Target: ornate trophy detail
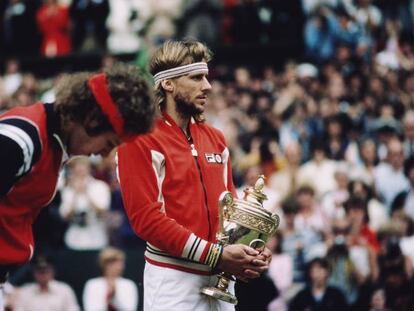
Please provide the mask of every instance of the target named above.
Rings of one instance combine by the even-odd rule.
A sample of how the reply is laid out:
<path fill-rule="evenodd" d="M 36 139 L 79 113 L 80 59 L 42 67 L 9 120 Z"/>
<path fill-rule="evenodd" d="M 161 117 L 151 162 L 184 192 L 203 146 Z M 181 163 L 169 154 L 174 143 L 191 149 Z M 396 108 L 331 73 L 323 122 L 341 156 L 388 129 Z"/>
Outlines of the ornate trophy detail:
<path fill-rule="evenodd" d="M 253 188 L 249 187 L 244 190 L 244 196 L 243 200 L 234 198 L 231 192 L 226 191 L 221 194 L 219 200 L 219 231 L 217 234 L 217 242 L 223 245 L 232 244 L 242 244 L 247 245 L 259 251 L 263 251 L 267 240 L 276 230 L 279 225 L 279 216 L 270 212 L 263 208 L 263 201 L 267 200 L 267 196 L 262 192 L 264 185 L 264 176 L 260 175 Z M 228 286 L 231 280 L 236 280 L 233 276 L 227 273 L 223 272 L 218 275 L 218 280 L 216 286 L 202 288 L 201 293 L 233 304 L 237 304 L 237 298 L 228 291 Z"/>

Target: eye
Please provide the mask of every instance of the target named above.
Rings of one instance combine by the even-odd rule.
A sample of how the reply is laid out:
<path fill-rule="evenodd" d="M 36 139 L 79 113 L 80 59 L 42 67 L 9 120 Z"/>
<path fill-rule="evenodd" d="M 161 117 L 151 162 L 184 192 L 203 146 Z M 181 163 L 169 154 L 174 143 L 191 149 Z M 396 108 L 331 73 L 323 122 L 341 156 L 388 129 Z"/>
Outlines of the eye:
<path fill-rule="evenodd" d="M 203 74 L 197 74 L 199 75 L 194 75 L 190 77 L 192 80 L 196 81 L 200 81 L 205 77 L 207 77 Z"/>

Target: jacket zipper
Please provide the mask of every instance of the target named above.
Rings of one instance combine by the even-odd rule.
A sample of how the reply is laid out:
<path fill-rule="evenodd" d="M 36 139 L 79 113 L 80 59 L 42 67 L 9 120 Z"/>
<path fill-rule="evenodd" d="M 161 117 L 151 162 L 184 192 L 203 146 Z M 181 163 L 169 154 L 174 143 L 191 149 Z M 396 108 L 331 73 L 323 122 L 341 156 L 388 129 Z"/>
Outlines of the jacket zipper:
<path fill-rule="evenodd" d="M 200 165 L 198 161 L 198 154 L 196 149 L 195 148 L 193 140 L 191 134 L 187 137 L 186 132 L 182 131 L 191 149 L 191 153 L 196 163 L 199 174 L 200 180 L 201 185 L 202 185 L 204 197 L 206 212 L 207 210 L 208 224 L 208 241 L 212 240 L 211 239 L 210 234 L 211 236 L 211 229 L 210 212 L 208 206 L 207 192 L 205 186 Z"/>

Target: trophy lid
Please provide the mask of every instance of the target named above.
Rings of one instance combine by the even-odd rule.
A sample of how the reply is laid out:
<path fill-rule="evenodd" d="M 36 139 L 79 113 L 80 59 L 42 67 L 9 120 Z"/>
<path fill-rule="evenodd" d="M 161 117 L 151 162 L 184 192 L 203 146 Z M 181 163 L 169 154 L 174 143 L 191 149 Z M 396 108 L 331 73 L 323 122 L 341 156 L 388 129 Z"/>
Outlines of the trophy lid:
<path fill-rule="evenodd" d="M 264 187 L 265 183 L 264 181 L 265 179 L 264 175 L 259 175 L 254 187 L 249 187 L 243 190 L 245 194 L 244 199 L 247 201 L 258 203 L 262 206 L 263 206 L 263 201 L 268 199 L 267 198 L 267 197 L 262 191 Z"/>

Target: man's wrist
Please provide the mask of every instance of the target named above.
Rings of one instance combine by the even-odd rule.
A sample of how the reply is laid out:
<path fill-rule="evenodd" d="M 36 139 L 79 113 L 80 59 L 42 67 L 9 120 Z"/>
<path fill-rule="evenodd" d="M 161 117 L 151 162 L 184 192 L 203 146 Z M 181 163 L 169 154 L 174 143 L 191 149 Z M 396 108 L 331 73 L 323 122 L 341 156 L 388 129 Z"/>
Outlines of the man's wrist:
<path fill-rule="evenodd" d="M 204 263 L 210 266 L 213 271 L 217 266 L 221 258 L 223 251 L 223 246 L 219 244 L 214 244 L 212 243 L 208 252 Z"/>

